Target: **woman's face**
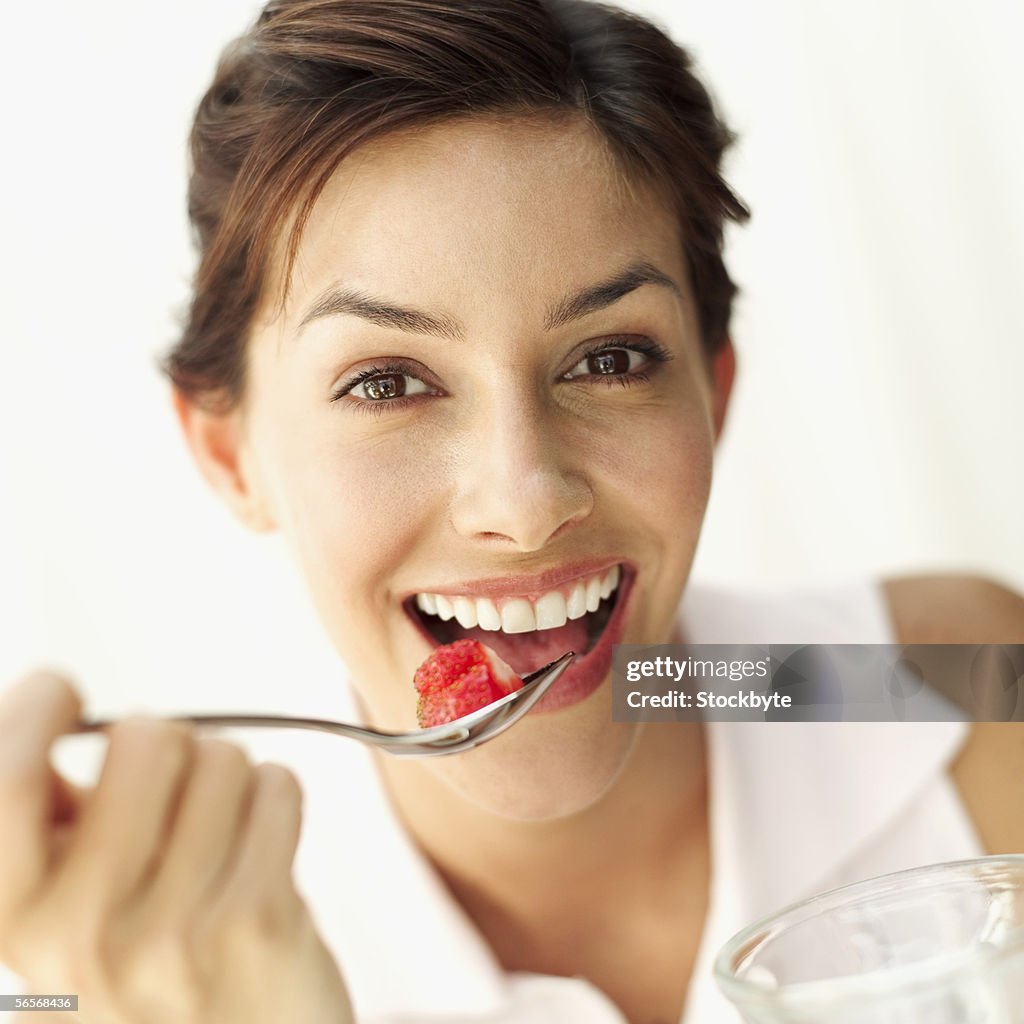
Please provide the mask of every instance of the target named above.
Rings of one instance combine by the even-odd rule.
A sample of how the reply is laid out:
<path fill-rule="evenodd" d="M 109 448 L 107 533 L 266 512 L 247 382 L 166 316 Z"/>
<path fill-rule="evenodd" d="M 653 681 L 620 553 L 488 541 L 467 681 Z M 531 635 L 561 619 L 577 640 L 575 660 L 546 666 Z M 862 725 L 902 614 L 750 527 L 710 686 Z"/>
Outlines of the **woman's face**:
<path fill-rule="evenodd" d="M 505 813 L 543 818 L 584 806 L 606 788 L 628 755 L 635 726 L 611 721 L 609 668 L 612 643 L 666 643 L 691 564 L 709 492 L 714 435 L 728 394 L 727 370 L 717 386 L 702 354 L 675 217 L 664 200 L 647 188 L 626 184 L 591 131 L 581 122 L 470 119 L 396 136 L 364 147 L 342 165 L 318 200 L 303 236 L 285 304 L 270 296 L 251 336 L 245 405 L 237 412 L 239 485 L 252 507 L 283 531 L 300 564 L 327 632 L 349 667 L 368 717 L 381 728 L 415 728 L 414 670 L 438 642 L 469 634 L 485 639 L 522 673 L 570 649 L 588 652 L 522 724 L 479 751 L 428 763 L 466 797 Z M 615 580 L 619 588 L 594 611 L 572 620 L 580 599 Z M 467 626 L 422 612 L 437 605 L 436 594 L 451 601 Z M 501 618 L 502 631 L 472 627 L 473 615 L 486 624 Z"/>

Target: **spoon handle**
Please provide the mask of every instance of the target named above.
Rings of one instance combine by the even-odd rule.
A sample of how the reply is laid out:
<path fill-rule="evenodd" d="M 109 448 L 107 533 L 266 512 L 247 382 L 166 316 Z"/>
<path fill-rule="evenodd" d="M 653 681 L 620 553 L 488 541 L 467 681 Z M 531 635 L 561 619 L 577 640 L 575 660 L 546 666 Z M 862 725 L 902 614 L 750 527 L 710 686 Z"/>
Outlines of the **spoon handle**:
<path fill-rule="evenodd" d="M 385 739 L 391 741 L 406 734 L 393 734 L 330 720 L 278 715 L 216 712 L 195 714 L 164 714 L 159 716 L 168 720 L 184 721 L 199 725 L 291 728 L 321 731 L 337 734 L 369 742 Z M 114 723 L 117 719 L 97 719 L 79 722 L 73 732 L 82 733 L 101 731 Z"/>
<path fill-rule="evenodd" d="M 557 660 L 523 677 L 523 687 L 486 706 L 453 721 L 432 727 L 404 732 L 389 732 L 326 719 L 277 715 L 224 712 L 164 714 L 159 717 L 201 725 L 304 729 L 324 732 L 354 739 L 396 755 L 411 756 L 451 752 L 482 742 L 484 738 L 502 732 L 526 713 L 573 658 L 573 652 L 567 652 Z M 82 720 L 69 732 L 76 734 L 99 732 L 113 724 L 117 719 Z"/>

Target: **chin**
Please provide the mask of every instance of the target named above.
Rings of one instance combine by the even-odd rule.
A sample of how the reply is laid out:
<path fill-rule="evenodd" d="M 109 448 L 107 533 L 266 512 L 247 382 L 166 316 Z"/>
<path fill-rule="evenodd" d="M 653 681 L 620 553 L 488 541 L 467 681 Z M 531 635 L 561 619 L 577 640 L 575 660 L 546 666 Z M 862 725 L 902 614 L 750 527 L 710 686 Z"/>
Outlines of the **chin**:
<path fill-rule="evenodd" d="M 569 817 L 595 805 L 607 793 L 627 763 L 639 732 L 637 724 L 611 721 L 611 685 L 609 676 L 592 694 L 559 715 L 530 715 L 505 733 L 477 749 L 449 758 L 436 759 L 430 766 L 459 796 L 485 812 L 510 820 L 543 822 Z"/>

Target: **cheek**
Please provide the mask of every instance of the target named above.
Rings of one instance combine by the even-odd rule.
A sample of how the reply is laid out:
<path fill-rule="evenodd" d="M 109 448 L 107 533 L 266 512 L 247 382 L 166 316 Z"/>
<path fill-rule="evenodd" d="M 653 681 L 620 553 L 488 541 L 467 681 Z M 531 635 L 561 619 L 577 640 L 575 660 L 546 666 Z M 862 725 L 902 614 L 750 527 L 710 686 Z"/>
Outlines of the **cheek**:
<path fill-rule="evenodd" d="M 659 525 L 664 528 L 686 522 L 701 522 L 707 502 L 711 483 L 713 447 L 712 429 L 704 403 L 695 394 L 685 394 L 677 398 L 655 401 L 632 410 L 599 432 L 594 432 L 589 440 L 593 462 L 607 481 L 607 490 L 633 506 L 636 515 L 647 525 Z"/>
<path fill-rule="evenodd" d="M 295 551 L 331 634 L 350 634 L 353 620 L 382 612 L 386 607 L 394 571 L 436 526 L 443 501 L 443 474 L 437 458 L 395 433 L 389 436 L 361 437 L 347 425 L 336 425 L 327 418 L 317 426 L 297 430 L 290 438 L 278 435 L 276 462 L 280 468 L 276 488 L 281 528 Z"/>

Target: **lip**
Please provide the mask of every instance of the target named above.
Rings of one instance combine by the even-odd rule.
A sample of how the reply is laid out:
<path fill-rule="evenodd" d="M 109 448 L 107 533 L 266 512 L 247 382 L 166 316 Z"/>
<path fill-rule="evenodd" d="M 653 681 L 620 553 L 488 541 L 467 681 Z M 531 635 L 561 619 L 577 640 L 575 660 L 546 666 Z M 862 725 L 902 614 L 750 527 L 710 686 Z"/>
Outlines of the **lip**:
<path fill-rule="evenodd" d="M 630 606 L 637 569 L 628 562 L 603 560 L 585 563 L 587 567 L 581 572 L 573 565 L 574 573 L 570 575 L 565 569 L 543 575 L 559 582 L 546 584 L 551 589 L 561 583 L 599 571 L 600 567 L 610 568 L 616 564 L 621 566 L 621 574 L 614 609 L 596 645 L 585 656 L 577 657 L 528 715 L 546 713 L 569 707 L 581 701 L 598 689 L 610 672 L 614 645 L 621 643 Z M 414 598 L 411 593 L 402 604 L 420 637 L 424 639 L 432 652 L 439 646 L 424 626 L 414 607 Z M 512 591 L 513 596 L 523 596 L 523 591 Z M 516 583 L 525 577 L 516 577 Z M 536 581 L 537 575 L 528 578 Z M 505 579 L 495 582 L 508 583 Z M 442 590 L 430 592 L 446 593 Z"/>
<path fill-rule="evenodd" d="M 536 573 L 467 580 L 438 587 L 432 586 L 407 593 L 400 598 L 403 603 L 421 593 L 439 594 L 446 596 L 465 596 L 497 599 L 511 597 L 534 598 L 571 582 L 609 570 L 616 565 L 621 565 L 625 573 L 629 564 L 620 559 L 604 558 L 576 562 Z"/>

